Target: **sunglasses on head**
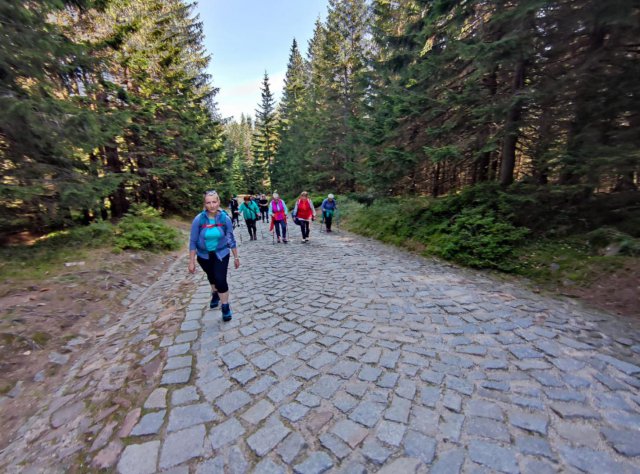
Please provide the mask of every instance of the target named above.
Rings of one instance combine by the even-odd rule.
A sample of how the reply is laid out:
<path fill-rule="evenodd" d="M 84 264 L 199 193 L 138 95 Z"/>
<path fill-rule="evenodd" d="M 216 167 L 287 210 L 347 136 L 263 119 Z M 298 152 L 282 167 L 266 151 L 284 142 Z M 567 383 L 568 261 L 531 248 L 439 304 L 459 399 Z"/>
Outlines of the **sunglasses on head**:
<path fill-rule="evenodd" d="M 207 196 L 215 196 L 219 194 L 214 190 L 208 190 L 210 191 L 205 191 L 204 195 Z"/>

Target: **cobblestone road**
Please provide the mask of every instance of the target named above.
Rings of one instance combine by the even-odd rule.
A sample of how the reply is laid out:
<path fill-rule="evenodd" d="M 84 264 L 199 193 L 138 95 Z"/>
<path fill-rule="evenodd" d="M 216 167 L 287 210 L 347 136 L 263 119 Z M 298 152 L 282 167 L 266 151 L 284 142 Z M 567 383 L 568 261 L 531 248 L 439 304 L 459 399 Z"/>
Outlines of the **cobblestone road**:
<path fill-rule="evenodd" d="M 15 441 L 0 453 L 0 463 L 9 472 L 50 473 L 110 469 L 123 474 L 170 473 L 415 473 L 640 473 L 640 326 L 580 306 L 568 300 L 551 299 L 477 273 L 426 260 L 370 240 L 342 232 L 324 235 L 315 228 L 310 244 L 300 244 L 298 234 L 290 244 L 273 245 L 263 227 L 264 239 L 239 245 L 243 267 L 230 273 L 234 321 L 222 324 L 219 310 L 208 310 L 209 289 L 203 274 L 186 275 L 186 259 L 176 262 L 157 283 L 136 297 L 130 308 L 69 370 L 68 380 L 57 390 L 52 402 L 24 425 Z M 159 299 L 179 282 L 195 291 L 186 311 L 175 314 L 163 309 Z M 151 393 L 141 406 L 130 406 L 119 397 L 111 407 L 108 393 Z M 158 323 L 181 320 L 176 334 L 158 338 Z M 152 381 L 159 370 L 159 385 L 141 388 L 140 366 Z M 128 408 L 127 417 L 121 416 L 118 406 Z"/>
<path fill-rule="evenodd" d="M 346 472 L 518 473 L 575 472 L 611 473 L 640 472 L 640 334 L 605 315 L 581 309 L 569 302 L 548 299 L 511 285 L 422 259 L 366 239 L 344 233 L 322 234 L 315 229 L 311 244 L 272 245 L 269 239 L 241 244 L 242 268 L 231 272 L 233 322 L 221 323 L 219 310 L 208 310 L 209 288 L 203 279 L 175 337 L 161 342 L 168 355 L 160 387 L 146 400 L 144 413 L 118 463 L 119 473 L 149 473 L 176 468 L 173 472 L 294 473 Z"/>

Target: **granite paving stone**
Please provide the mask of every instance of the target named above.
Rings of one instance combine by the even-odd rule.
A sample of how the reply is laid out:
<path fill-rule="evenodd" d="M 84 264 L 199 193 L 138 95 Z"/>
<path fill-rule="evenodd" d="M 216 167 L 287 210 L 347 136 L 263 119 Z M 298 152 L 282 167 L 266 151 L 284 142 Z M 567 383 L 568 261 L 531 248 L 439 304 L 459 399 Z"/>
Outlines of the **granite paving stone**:
<path fill-rule="evenodd" d="M 250 448 L 259 456 L 264 456 L 279 444 L 290 432 L 281 422 L 277 421 L 260 429 L 246 439 L 246 441 Z"/>
<path fill-rule="evenodd" d="M 297 432 L 293 432 L 288 435 L 282 443 L 278 447 L 276 452 L 282 459 L 286 464 L 290 464 L 303 449 L 307 447 L 307 444 L 304 438 Z"/>
<path fill-rule="evenodd" d="M 361 451 L 364 456 L 368 459 L 375 464 L 380 465 L 384 464 L 387 460 L 394 452 L 390 449 L 386 448 L 381 444 L 375 441 L 368 441 L 363 444 Z"/>
<path fill-rule="evenodd" d="M 451 449 L 439 454 L 437 458 L 430 469 L 430 474 L 460 474 L 465 457 L 465 451 L 462 449 Z"/>
<path fill-rule="evenodd" d="M 160 469 L 166 469 L 178 465 L 191 459 L 196 458 L 202 455 L 204 451 L 204 440 L 206 431 L 204 425 L 199 425 L 184 430 L 172 433 L 167 435 L 162 447 L 159 463 Z"/>
<path fill-rule="evenodd" d="M 369 428 L 371 428 L 377 424 L 383 411 L 384 411 L 385 405 L 384 404 L 365 401 L 359 404 L 349 416 L 350 419 L 359 423 Z"/>
<path fill-rule="evenodd" d="M 196 425 L 209 422 L 218 419 L 218 418 L 209 404 L 203 403 L 199 404 L 175 407 L 170 411 L 169 422 L 167 428 L 168 432 L 176 431 Z"/>
<path fill-rule="evenodd" d="M 266 400 L 262 399 L 242 414 L 241 418 L 250 423 L 256 425 L 264 419 L 268 417 L 275 409 L 274 405 Z"/>
<path fill-rule="evenodd" d="M 358 404 L 358 400 L 354 397 L 345 392 L 339 392 L 333 397 L 332 401 L 335 407 L 346 414 L 348 412 Z"/>
<path fill-rule="evenodd" d="M 546 439 L 536 436 L 523 435 L 516 437 L 516 447 L 522 454 L 546 457 L 553 460 L 555 457 L 551 450 L 550 444 Z"/>
<path fill-rule="evenodd" d="M 259 394 L 265 391 L 274 384 L 277 383 L 277 379 L 269 375 L 266 375 L 261 377 L 257 380 L 251 383 L 247 388 L 247 390 L 250 394 L 255 395 Z"/>
<path fill-rule="evenodd" d="M 156 467 L 160 445 L 160 440 L 155 440 L 140 444 L 133 444 L 126 446 L 120 457 L 117 467 L 119 473 L 124 474 L 151 474 L 156 472 Z"/>
<path fill-rule="evenodd" d="M 283 418 L 285 418 L 291 422 L 295 422 L 301 419 L 306 415 L 309 410 L 309 408 L 299 403 L 294 402 L 283 406 L 280 410 L 280 413 Z"/>
<path fill-rule="evenodd" d="M 348 379 L 360 368 L 361 364 L 355 362 L 343 360 L 339 362 L 329 369 L 327 373 L 339 376 L 344 379 Z"/>
<path fill-rule="evenodd" d="M 478 440 L 471 440 L 468 446 L 469 458 L 473 461 L 485 467 L 509 474 L 518 474 L 519 470 L 514 449 L 506 448 L 494 443 Z"/>
<path fill-rule="evenodd" d="M 398 396 L 395 396 L 390 406 L 386 411 L 383 417 L 388 420 L 404 423 L 408 422 L 409 415 L 411 407 L 411 402 L 405 399 Z"/>
<path fill-rule="evenodd" d="M 335 392 L 339 389 L 343 382 L 340 378 L 330 375 L 321 376 L 309 389 L 309 392 L 313 394 L 321 397 L 327 399 L 331 398 Z"/>
<path fill-rule="evenodd" d="M 248 472 L 250 465 L 242 450 L 236 445 L 235 445 L 230 448 L 228 456 L 228 461 L 227 465 L 229 474 L 244 474 Z M 184 474 L 189 474 L 188 471 Z"/>
<path fill-rule="evenodd" d="M 245 432 L 245 430 L 236 418 L 230 418 L 211 429 L 209 436 L 212 448 L 216 450 L 224 446 L 233 442 Z"/>
<path fill-rule="evenodd" d="M 151 393 L 147 399 L 144 404 L 144 409 L 157 409 L 166 408 L 167 403 L 166 402 L 167 392 L 167 388 L 157 388 Z"/>
<path fill-rule="evenodd" d="M 247 360 L 238 352 L 234 351 L 232 352 L 228 352 L 224 354 L 220 357 L 229 370 L 232 370 L 244 365 L 247 364 Z"/>
<path fill-rule="evenodd" d="M 230 374 L 233 379 L 237 380 L 240 384 L 245 385 L 250 381 L 254 379 L 257 375 L 255 371 L 252 368 L 246 367 L 239 370 L 235 371 Z"/>
<path fill-rule="evenodd" d="M 403 445 L 405 454 L 410 457 L 419 459 L 424 463 L 428 465 L 431 464 L 435 456 L 437 443 L 435 439 L 424 435 L 418 432 L 409 430 L 406 434 Z"/>
<path fill-rule="evenodd" d="M 464 429 L 467 434 L 473 437 L 488 438 L 498 441 L 509 442 L 510 440 L 510 436 L 505 424 L 489 418 L 473 417 L 466 417 L 465 422 Z"/>
<path fill-rule="evenodd" d="M 148 413 L 143 416 L 138 423 L 131 432 L 131 436 L 140 436 L 154 434 L 158 433 L 165 420 L 166 410 L 160 410 L 160 411 Z"/>
<path fill-rule="evenodd" d="M 275 463 L 274 461 L 268 458 L 265 458 L 258 463 L 255 468 L 253 472 L 255 474 L 286 474 L 287 471 L 285 467 L 280 464 Z M 215 470 L 210 472 L 216 472 Z"/>
<path fill-rule="evenodd" d="M 355 448 L 368 435 L 368 431 L 360 425 L 349 420 L 345 419 L 337 422 L 330 431 L 347 443 L 351 448 Z"/>
<path fill-rule="evenodd" d="M 376 431 L 376 436 L 380 441 L 393 446 L 399 446 L 406 431 L 406 425 L 401 423 L 397 423 L 384 420 L 378 424 Z"/>
<path fill-rule="evenodd" d="M 185 354 L 189 352 L 191 345 L 188 343 L 182 343 L 184 344 L 180 344 L 169 346 L 167 350 L 167 355 L 168 357 L 172 357 Z"/>
<path fill-rule="evenodd" d="M 281 360 L 283 358 L 275 352 L 271 351 L 268 351 L 256 357 L 251 359 L 252 364 L 254 364 L 258 369 L 265 370 Z"/>
<path fill-rule="evenodd" d="M 427 435 L 435 435 L 438 430 L 438 427 L 440 415 L 437 411 L 419 406 L 412 407 L 409 424 L 412 429 Z"/>
<path fill-rule="evenodd" d="M 273 402 L 277 403 L 281 402 L 298 390 L 302 383 L 292 378 L 291 378 L 277 384 L 268 392 L 268 396 Z"/>
<path fill-rule="evenodd" d="M 625 471 L 622 465 L 614 460 L 608 453 L 596 451 L 590 448 L 580 447 L 560 446 L 559 451 L 562 458 L 571 466 L 591 474 L 602 473 L 620 473 Z"/>
<path fill-rule="evenodd" d="M 635 432 L 627 430 L 614 429 L 606 427 L 601 429 L 601 432 L 607 442 L 619 453 L 625 456 L 632 457 L 636 457 L 640 456 L 640 445 L 639 438 L 640 434 L 636 431 Z"/>
<path fill-rule="evenodd" d="M 349 446 L 333 434 L 329 433 L 323 433 L 319 438 L 320 443 L 335 456 L 340 459 L 342 459 L 350 455 L 352 451 Z"/>
<path fill-rule="evenodd" d="M 191 367 L 181 369 L 164 372 L 160 383 L 162 385 L 183 384 L 188 382 L 191 376 Z"/>
<path fill-rule="evenodd" d="M 298 474 L 320 474 L 325 472 L 332 468 L 334 464 L 330 457 L 325 452 L 313 452 L 301 463 L 293 466 L 294 472 Z"/>
<path fill-rule="evenodd" d="M 240 390 L 236 390 L 228 393 L 220 398 L 216 403 L 216 406 L 224 412 L 227 416 L 233 413 L 251 402 L 252 400 L 251 396 L 245 392 Z"/>

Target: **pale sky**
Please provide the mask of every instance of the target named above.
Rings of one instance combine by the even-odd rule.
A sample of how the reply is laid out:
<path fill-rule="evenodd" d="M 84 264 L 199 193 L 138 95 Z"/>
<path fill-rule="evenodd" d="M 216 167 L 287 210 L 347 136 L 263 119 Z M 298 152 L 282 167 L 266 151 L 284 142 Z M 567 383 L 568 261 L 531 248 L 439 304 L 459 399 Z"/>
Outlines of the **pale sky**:
<path fill-rule="evenodd" d="M 312 37 L 315 23 L 318 18 L 325 21 L 328 4 L 326 0 L 200 0 L 194 12 L 199 14 L 204 27 L 205 45 L 211 60 L 208 71 L 212 78 L 214 86 L 220 89 L 217 98 L 218 107 L 223 117 L 233 116 L 239 120 L 241 112 L 255 117 L 255 110 L 261 101 L 260 88 L 265 70 L 269 76 L 271 89 L 276 100 L 280 99 L 292 41 L 296 39 L 302 56 L 306 57 L 308 42 Z"/>

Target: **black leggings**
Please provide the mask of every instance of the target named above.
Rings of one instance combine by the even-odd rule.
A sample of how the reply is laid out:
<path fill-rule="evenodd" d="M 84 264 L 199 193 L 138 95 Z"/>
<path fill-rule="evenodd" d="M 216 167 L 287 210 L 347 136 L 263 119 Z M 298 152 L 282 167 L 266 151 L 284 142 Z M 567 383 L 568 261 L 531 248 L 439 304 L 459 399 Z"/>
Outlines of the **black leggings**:
<path fill-rule="evenodd" d="M 251 237 L 256 238 L 257 229 L 256 226 L 256 220 L 254 219 L 246 219 L 245 217 L 245 222 L 249 232 L 250 236 Z"/>
<path fill-rule="evenodd" d="M 300 226 L 302 234 L 302 238 L 305 239 L 309 237 L 310 229 L 310 225 L 309 221 L 304 220 L 300 220 Z"/>
<path fill-rule="evenodd" d="M 324 217 L 326 228 L 327 230 L 331 230 L 332 220 L 332 215 L 325 214 Z"/>
<path fill-rule="evenodd" d="M 227 276 L 228 266 L 230 258 L 230 254 L 228 254 L 221 260 L 218 259 L 215 252 L 209 252 L 209 259 L 204 259 L 199 256 L 197 258 L 198 263 L 207 275 L 208 280 L 211 285 L 214 285 L 218 293 L 225 293 L 229 290 L 227 280 Z"/>
<path fill-rule="evenodd" d="M 262 207 L 260 208 L 261 216 L 263 222 L 268 222 L 268 207 Z"/>

